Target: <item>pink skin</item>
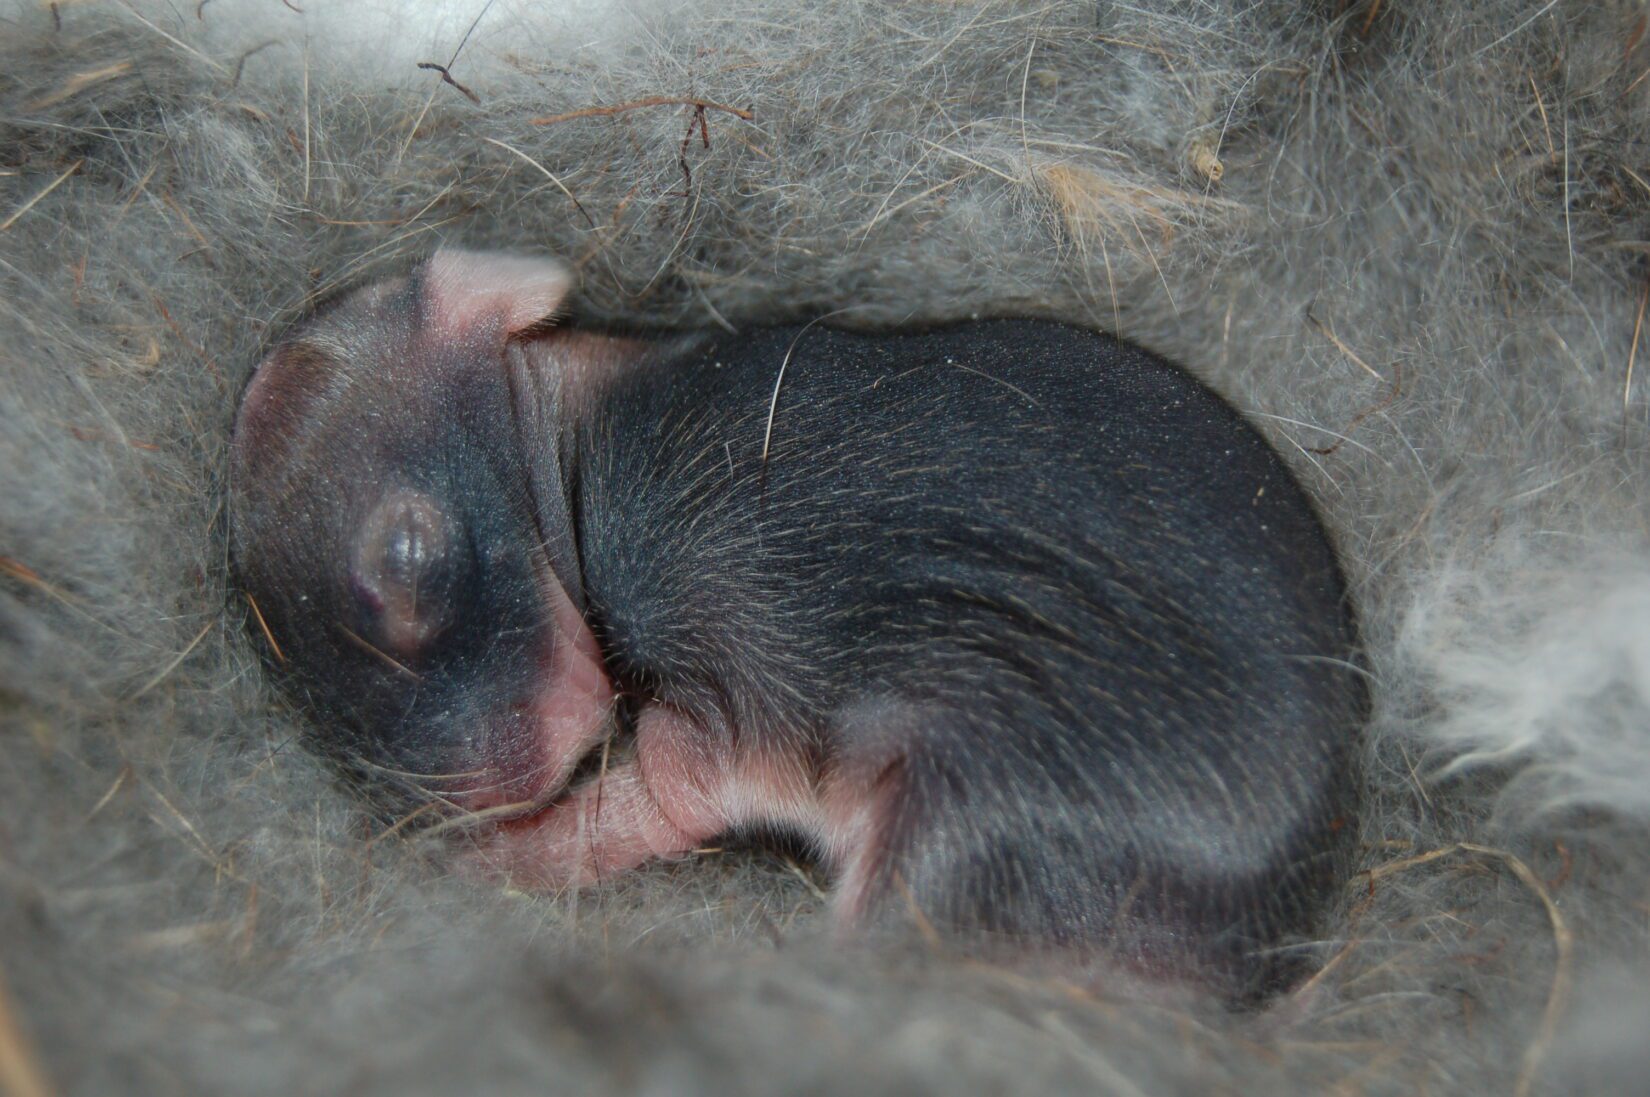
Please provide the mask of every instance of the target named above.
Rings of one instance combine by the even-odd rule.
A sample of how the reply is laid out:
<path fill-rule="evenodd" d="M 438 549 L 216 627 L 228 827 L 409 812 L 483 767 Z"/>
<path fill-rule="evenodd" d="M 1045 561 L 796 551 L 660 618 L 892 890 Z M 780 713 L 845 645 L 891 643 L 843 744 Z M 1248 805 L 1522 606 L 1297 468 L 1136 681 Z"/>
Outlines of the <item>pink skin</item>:
<path fill-rule="evenodd" d="M 539 731 L 533 742 L 501 748 L 489 762 L 486 785 L 453 798 L 464 810 L 508 812 L 550 802 L 530 814 L 504 822 L 484 839 L 480 857 L 490 870 L 545 889 L 582 886 L 654 859 L 684 856 L 732 828 L 759 822 L 787 822 L 815 839 L 829 863 L 843 870 L 835 901 L 840 923 L 851 923 L 864 911 L 877 871 L 873 857 L 898 775 L 897 758 L 874 765 L 835 763 L 828 774 L 811 772 L 802 757 L 760 747 L 781 739 L 757 734 L 717 736 L 671 706 L 648 702 L 638 715 L 634 755 L 570 790 L 564 788 L 572 772 L 608 732 L 614 695 L 595 637 L 547 567 L 541 585 L 553 619 L 554 640 L 536 710 Z M 577 332 L 542 331 L 573 284 L 566 267 L 551 261 L 443 250 L 429 260 L 428 325 L 436 342 L 483 343 L 517 338 L 532 368 L 557 372 L 564 399 L 575 401 L 594 373 L 622 366 L 647 350 L 647 343 Z M 739 754 L 714 744 L 747 743 Z"/>
<path fill-rule="evenodd" d="M 844 869 L 833 903 L 840 923 L 853 923 L 863 914 L 874 871 L 866 852 L 877 847 L 873 837 L 882 821 L 880 790 L 842 779 L 819 781 L 795 759 L 771 758 L 738 762 L 706 747 L 711 737 L 690 718 L 663 703 L 649 703 L 639 714 L 634 754 L 533 815 L 503 824 L 487 841 L 481 855 L 489 867 L 516 882 L 550 890 L 589 885 L 652 860 L 685 856 L 733 828 L 757 822 L 786 821 L 818 840 L 828 863 Z"/>
<path fill-rule="evenodd" d="M 685 719 L 661 705 L 649 705 L 639 715 L 635 757 L 617 765 L 532 817 L 504 825 L 484 853 L 491 865 L 516 879 L 547 888 L 582 886 L 653 859 L 684 855 L 727 828 L 729 821 L 725 807 L 682 748 L 695 734 Z"/>
<path fill-rule="evenodd" d="M 488 840 L 481 856 L 493 868 L 546 887 L 583 884 L 654 858 L 685 854 L 727 828 L 732 820 L 717 782 L 705 784 L 707 758 L 691 757 L 685 745 L 704 741 L 687 719 L 661 705 L 648 705 L 639 715 L 635 756 L 527 817 L 504 823 Z M 551 612 L 553 634 L 543 687 L 534 706 L 538 732 L 531 744 L 505 744 L 490 761 L 483 786 L 452 797 L 465 811 L 509 813 L 561 792 L 578 762 L 600 743 L 609 728 L 614 692 L 593 635 L 559 582 L 545 568 L 539 585 Z M 436 343 L 502 342 L 548 323 L 572 286 L 571 272 L 555 261 L 442 249 L 427 262 L 426 327 Z M 564 393 L 577 394 L 590 372 L 621 364 L 640 350 L 626 341 L 556 332 L 523 340 L 535 368 L 559 371 Z"/>
<path fill-rule="evenodd" d="M 573 285 L 573 275 L 564 265 L 553 260 L 443 249 L 428 260 L 425 328 L 437 343 L 464 342 L 471 333 L 499 328 L 512 336 L 553 317 Z"/>
<path fill-rule="evenodd" d="M 509 742 L 492 745 L 484 780 L 478 787 L 453 794 L 450 799 L 465 811 L 475 813 L 496 811 L 506 815 L 543 802 L 545 797 L 562 789 L 579 760 L 602 740 L 607 731 L 614 700 L 613 686 L 602 667 L 601 655 L 595 639 L 559 583 L 546 575 L 540 585 L 551 607 L 552 631 L 549 657 L 543 671 L 543 687 L 532 707 L 538 732 L 530 743 Z"/>
<path fill-rule="evenodd" d="M 528 816 L 505 822 L 484 840 L 481 857 L 489 869 L 527 886 L 552 890 L 585 886 L 651 861 L 685 856 L 732 829 L 756 823 L 788 823 L 815 840 L 828 866 L 841 870 L 832 903 L 839 925 L 847 929 L 865 915 L 880 869 L 876 856 L 899 782 L 899 765 L 836 766 L 828 776 L 813 773 L 799 756 L 751 749 L 742 757 L 711 745 L 731 741 L 762 742 L 763 736 L 716 736 L 670 705 L 650 701 L 638 715 L 634 754 Z M 581 758 L 599 742 L 600 731 L 546 737 L 548 788 L 558 788 Z M 591 709 L 555 727 L 588 728 Z"/>

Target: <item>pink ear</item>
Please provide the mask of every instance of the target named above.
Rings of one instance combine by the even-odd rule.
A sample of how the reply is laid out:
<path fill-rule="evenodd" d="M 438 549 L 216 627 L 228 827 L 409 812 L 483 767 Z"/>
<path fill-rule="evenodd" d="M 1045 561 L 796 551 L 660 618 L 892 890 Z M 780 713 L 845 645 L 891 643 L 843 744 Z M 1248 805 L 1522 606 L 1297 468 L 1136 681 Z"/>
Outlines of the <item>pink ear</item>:
<path fill-rule="evenodd" d="M 574 280 L 571 271 L 558 260 L 518 256 L 502 253 L 441 249 L 427 260 L 424 268 L 425 320 L 443 339 L 462 339 L 491 324 L 501 325 L 500 336 L 506 338 L 551 318 L 572 288 Z"/>

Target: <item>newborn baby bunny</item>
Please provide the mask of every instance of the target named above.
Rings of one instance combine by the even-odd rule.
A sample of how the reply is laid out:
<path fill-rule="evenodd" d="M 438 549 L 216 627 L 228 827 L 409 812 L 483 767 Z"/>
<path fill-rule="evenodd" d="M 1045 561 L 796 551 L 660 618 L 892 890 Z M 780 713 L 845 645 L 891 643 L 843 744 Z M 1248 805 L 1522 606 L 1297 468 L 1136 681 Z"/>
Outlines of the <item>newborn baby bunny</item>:
<path fill-rule="evenodd" d="M 271 662 L 312 716 L 316 738 L 388 813 L 435 805 L 485 821 L 477 839 L 489 864 L 544 887 L 579 885 L 654 858 L 682 856 L 729 830 L 776 829 L 801 835 L 834 876 L 834 916 L 843 927 L 914 921 L 986 953 L 1103 961 L 1170 984 L 1200 984 L 1233 1001 L 1254 1000 L 1301 977 L 1301 950 L 1343 877 L 1354 830 L 1358 730 L 1366 707 L 1353 621 L 1333 550 L 1308 500 L 1276 454 L 1230 406 L 1170 362 L 1103 334 L 1052 322 L 1006 319 L 865 336 L 816 324 L 658 337 L 595 330 L 557 316 L 572 276 L 555 261 L 443 250 L 399 278 L 357 289 L 302 323 L 257 367 L 237 415 L 232 456 L 232 553 L 239 578 L 274 646 Z M 627 753 L 602 753 L 615 730 L 634 737 Z"/>

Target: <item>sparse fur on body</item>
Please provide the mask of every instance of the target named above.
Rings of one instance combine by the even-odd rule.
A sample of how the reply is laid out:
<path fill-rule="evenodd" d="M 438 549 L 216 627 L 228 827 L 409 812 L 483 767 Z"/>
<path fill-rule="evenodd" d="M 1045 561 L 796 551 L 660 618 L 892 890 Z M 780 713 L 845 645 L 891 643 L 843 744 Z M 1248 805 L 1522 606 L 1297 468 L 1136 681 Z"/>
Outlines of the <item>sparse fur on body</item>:
<path fill-rule="evenodd" d="M 1134 4 L 686 5 L 669 9 L 457 4 L 398 17 L 384 5 L 134 2 L 0 8 L 0 722 L 0 1069 L 44 1074 L 59 1092 L 396 1092 L 452 1086 L 543 1092 L 1327 1092 L 1621 1092 L 1644 1077 L 1646 899 L 1650 894 L 1650 648 L 1643 329 L 1650 202 L 1650 38 L 1642 3 L 1527 0 Z M 1026 313 L 1106 328 L 1188 364 L 1262 426 L 1321 505 L 1349 566 L 1374 684 L 1361 864 L 1311 985 L 1260 1021 L 1155 1004 L 921 953 L 870 965 L 824 947 L 814 880 L 779 849 L 724 850 L 565 897 L 500 894 L 446 874 L 420 844 L 364 830 L 349 797 L 290 743 L 300 723 L 267 689 L 240 607 L 227 614 L 222 480 L 234 397 L 273 331 L 326 292 L 445 242 L 550 251 L 578 264 L 581 315 L 693 327 L 744 327 L 830 313 L 864 327 Z"/>
<path fill-rule="evenodd" d="M 792 831 L 832 878 L 837 929 L 908 923 L 969 952 L 1117 965 L 1247 1002 L 1290 988 L 1314 968 L 1325 902 L 1343 890 L 1357 811 L 1356 762 L 1367 697 L 1344 580 L 1315 511 L 1276 454 L 1234 410 L 1172 363 L 1102 334 L 1048 321 L 1002 319 L 869 334 L 810 324 L 646 338 L 587 330 L 559 312 L 571 276 L 555 260 L 447 249 L 321 309 L 278 343 L 253 374 L 235 419 L 228 504 L 233 586 L 256 610 L 276 674 L 315 722 L 307 742 L 335 759 L 391 819 L 468 820 L 481 855 L 510 880 L 564 889 L 762 828 Z"/>

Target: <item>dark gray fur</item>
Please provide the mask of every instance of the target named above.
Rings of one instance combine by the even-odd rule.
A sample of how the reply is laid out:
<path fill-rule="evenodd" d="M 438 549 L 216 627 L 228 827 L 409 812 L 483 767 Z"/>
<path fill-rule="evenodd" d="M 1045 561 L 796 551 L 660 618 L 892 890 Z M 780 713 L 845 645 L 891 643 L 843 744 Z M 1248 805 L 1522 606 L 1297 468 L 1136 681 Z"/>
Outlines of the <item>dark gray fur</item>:
<path fill-rule="evenodd" d="M 381 808 L 417 813 L 482 771 L 493 787 L 534 770 L 550 608 L 535 584 L 539 552 L 591 629 L 624 711 L 658 703 L 685 717 L 674 756 L 708 789 L 741 772 L 744 828 L 800 826 L 803 842 L 832 846 L 831 815 L 857 800 L 871 828 L 837 859 L 858 862 L 849 903 L 870 917 L 921 919 L 1003 956 L 1084 962 L 1103 955 L 1141 972 L 1251 1000 L 1303 978 L 1324 906 L 1344 880 L 1357 810 L 1353 766 L 1366 700 L 1344 581 L 1312 506 L 1274 452 L 1228 405 L 1173 364 L 1108 336 L 1049 322 L 1003 320 L 868 336 L 815 325 L 628 342 L 562 325 L 514 346 L 492 325 L 445 327 L 452 287 L 433 262 L 328 307 L 281 343 L 260 368 L 237 421 L 229 518 L 237 573 L 273 659 L 317 724 L 309 739 L 379 794 Z M 762 784 L 768 771 L 797 775 L 810 810 Z M 428 632 L 411 644 L 385 629 L 405 612 Z M 411 593 L 415 610 L 386 610 L 386 584 Z M 372 518 L 387 502 L 396 517 L 390 545 Z M 682 812 L 682 791 L 654 791 L 661 810 Z M 416 528 L 405 526 L 407 492 L 421 500 Z"/>
<path fill-rule="evenodd" d="M 999 321 L 870 338 L 823 328 L 780 328 L 721 338 L 611 379 L 576 426 L 569 481 L 589 616 L 623 686 L 693 714 L 721 758 L 759 747 L 833 766 L 886 770 L 875 902 L 898 911 L 909 901 L 940 925 L 1001 935 L 1029 952 L 1111 948 L 1142 966 L 1249 995 L 1306 965 L 1279 961 L 1280 944 L 1304 940 L 1341 872 L 1355 813 L 1351 764 L 1364 702 L 1349 611 L 1335 560 L 1309 504 L 1269 447 L 1215 396 L 1160 358 L 1090 332 L 1041 322 Z"/>

